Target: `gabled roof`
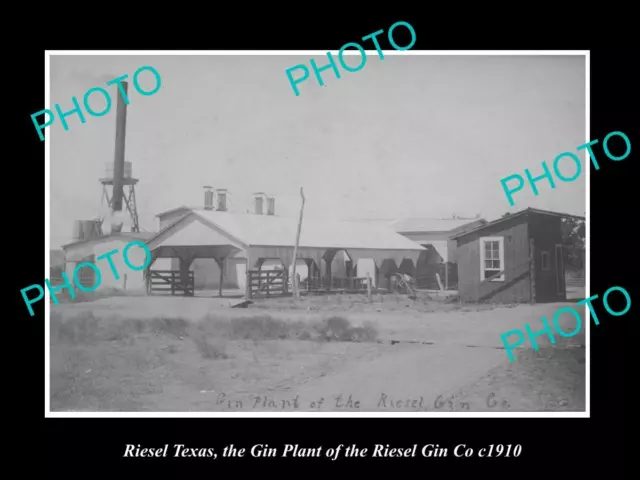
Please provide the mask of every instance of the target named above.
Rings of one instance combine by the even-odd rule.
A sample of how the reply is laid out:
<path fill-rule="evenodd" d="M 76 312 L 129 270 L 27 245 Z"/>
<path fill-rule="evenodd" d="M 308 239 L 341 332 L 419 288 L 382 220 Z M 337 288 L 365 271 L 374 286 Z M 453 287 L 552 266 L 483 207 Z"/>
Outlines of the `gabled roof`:
<path fill-rule="evenodd" d="M 309 218 L 303 218 L 299 246 L 314 248 L 398 250 L 419 251 L 425 248 L 399 234 L 389 227 L 377 225 L 366 225 L 361 222 L 343 221 Z M 164 229 L 179 227 L 179 224 L 188 222 L 194 215 L 205 223 L 218 228 L 247 246 L 294 246 L 296 237 L 298 218 L 288 217 L 214 211 L 198 209 L 184 216 Z"/>
<path fill-rule="evenodd" d="M 156 215 L 156 217 L 162 217 L 174 213 L 178 211 L 192 210 L 196 210 L 198 208 L 194 207 L 190 207 L 186 206 L 183 205 L 172 209 L 167 211 L 162 212 Z"/>
<path fill-rule="evenodd" d="M 584 221 L 585 217 L 578 216 L 570 214 L 563 213 L 543 210 L 531 208 L 527 208 L 518 212 L 508 215 L 470 230 L 454 235 L 450 238 L 455 239 L 463 237 L 493 226 L 502 222 L 525 216 L 527 214 L 535 214 L 565 218 L 570 218 Z"/>
<path fill-rule="evenodd" d="M 396 231 L 400 233 L 444 232 L 448 232 L 479 221 L 486 222 L 486 220 L 480 218 L 468 219 L 453 219 L 411 218 L 406 218 L 395 221 L 391 223 L 391 227 Z"/>
<path fill-rule="evenodd" d="M 127 239 L 146 240 L 150 238 L 156 234 L 155 232 L 122 232 L 118 233 L 111 233 L 113 234 L 99 236 L 72 242 L 64 245 L 62 247 L 63 250 L 82 244 L 93 242 L 99 243 L 107 240 L 116 238 Z"/>

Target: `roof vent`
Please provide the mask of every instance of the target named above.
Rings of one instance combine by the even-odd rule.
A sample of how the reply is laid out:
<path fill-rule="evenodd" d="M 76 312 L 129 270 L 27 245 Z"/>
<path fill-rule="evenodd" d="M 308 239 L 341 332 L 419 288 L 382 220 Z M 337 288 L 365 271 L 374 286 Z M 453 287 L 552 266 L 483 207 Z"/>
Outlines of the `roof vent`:
<path fill-rule="evenodd" d="M 213 204 L 213 198 L 214 196 L 213 187 L 209 186 L 204 186 L 204 209 L 207 210 L 212 210 L 214 209 Z"/>
<path fill-rule="evenodd" d="M 266 195 L 265 193 L 261 192 L 256 192 L 258 193 L 254 193 L 254 213 L 258 215 L 263 215 L 263 211 Z"/>
<path fill-rule="evenodd" d="M 225 189 L 219 189 L 216 191 L 217 203 L 217 210 L 220 211 L 227 211 L 227 190 Z"/>

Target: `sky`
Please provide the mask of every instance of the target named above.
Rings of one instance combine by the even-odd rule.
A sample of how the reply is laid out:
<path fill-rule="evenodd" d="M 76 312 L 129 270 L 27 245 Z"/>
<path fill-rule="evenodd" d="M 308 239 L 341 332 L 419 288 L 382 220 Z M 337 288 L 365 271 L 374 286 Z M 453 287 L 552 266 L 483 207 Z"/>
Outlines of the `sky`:
<path fill-rule="evenodd" d="M 114 159 L 117 87 L 105 85 L 109 80 L 128 73 L 130 102 L 127 112 L 126 161 L 132 162 L 133 176 L 140 180 L 135 190 L 142 231 L 157 230 L 156 214 L 182 205 L 201 206 L 204 200 L 203 185 L 229 189 L 229 210 L 244 211 L 251 208 L 253 193 L 259 191 L 274 195 L 277 215 L 298 216 L 300 205 L 299 187 L 305 187 L 305 216 L 352 219 L 444 218 L 481 216 L 489 220 L 529 207 L 585 216 L 585 154 L 575 149 L 585 143 L 585 56 L 458 56 L 386 55 L 382 61 L 374 50 L 361 71 L 351 73 L 342 70 L 339 80 L 330 69 L 321 73 L 326 86 L 319 86 L 311 70 L 310 78 L 299 84 L 300 96 L 295 96 L 285 73 L 286 69 L 315 59 L 319 67 L 328 63 L 326 55 L 266 56 L 229 55 L 157 56 L 54 55 L 50 61 L 50 108 L 58 103 L 63 112 L 73 108 L 72 96 L 81 101 L 88 88 L 103 86 L 112 94 L 113 106 L 103 118 L 87 115 L 83 125 L 77 115 L 68 116 L 69 131 L 65 131 L 58 117 L 46 131 L 50 138 L 51 249 L 70 242 L 74 219 L 93 219 L 101 213 L 102 187 L 98 180 Z M 499 179 L 529 168 L 533 176 L 542 175 L 542 160 L 552 169 L 554 157 L 563 152 L 575 152 L 582 160 L 583 172 L 577 180 L 551 188 L 546 180 L 537 183 L 540 193 L 536 197 L 528 186 L 514 195 L 515 206 L 510 206 Z M 142 66 L 153 66 L 163 78 L 160 90 L 152 96 L 139 95 L 132 83 L 133 73 Z M 141 88 L 151 90 L 156 83 L 150 71 L 139 76 Z M 91 96 L 91 107 L 99 112 L 106 105 L 99 95 Z M 572 176 L 576 167 L 567 162 L 558 167 L 565 176 Z M 355 56 L 346 61 L 356 66 Z"/>

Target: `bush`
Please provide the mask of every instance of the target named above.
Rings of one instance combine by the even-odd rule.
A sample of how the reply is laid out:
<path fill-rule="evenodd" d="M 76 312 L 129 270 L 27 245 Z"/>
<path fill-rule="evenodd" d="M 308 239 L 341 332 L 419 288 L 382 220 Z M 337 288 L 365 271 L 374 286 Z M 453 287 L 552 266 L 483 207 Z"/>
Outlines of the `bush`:
<path fill-rule="evenodd" d="M 370 341 L 374 341 L 377 337 L 377 331 L 370 323 L 366 323 L 363 327 L 353 327 L 348 320 L 343 317 L 334 316 L 322 321 L 322 322 L 314 328 L 320 333 L 319 340 L 330 341 L 351 341 L 355 342 Z"/>

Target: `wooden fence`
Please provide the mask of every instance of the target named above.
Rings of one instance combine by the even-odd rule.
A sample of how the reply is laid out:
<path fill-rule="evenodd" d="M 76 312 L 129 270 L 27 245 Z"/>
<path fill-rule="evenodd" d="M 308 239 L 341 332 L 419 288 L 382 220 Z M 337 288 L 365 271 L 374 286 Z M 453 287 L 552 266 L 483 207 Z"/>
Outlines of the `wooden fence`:
<path fill-rule="evenodd" d="M 366 277 L 342 277 L 332 276 L 331 278 L 324 276 L 320 278 L 308 278 L 300 282 L 300 287 L 301 291 L 339 290 L 359 292 L 367 290 L 367 281 Z"/>
<path fill-rule="evenodd" d="M 288 282 L 289 284 L 288 273 L 286 270 L 250 270 L 247 274 L 247 283 L 249 287 L 249 292 L 251 297 L 258 295 L 265 295 L 268 297 L 276 295 L 283 295 L 288 293 Z"/>
<path fill-rule="evenodd" d="M 585 287 L 585 277 L 575 277 L 565 276 L 565 286 L 568 287 Z"/>
<path fill-rule="evenodd" d="M 183 284 L 181 272 L 179 271 L 167 270 L 149 270 L 147 276 L 146 281 L 147 289 L 147 293 L 151 294 L 155 292 L 160 292 L 164 293 L 171 292 L 171 295 L 175 295 L 177 292 L 181 292 L 187 296 L 193 296 L 195 292 L 194 272 L 189 270 L 186 281 L 186 284 Z"/>

